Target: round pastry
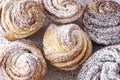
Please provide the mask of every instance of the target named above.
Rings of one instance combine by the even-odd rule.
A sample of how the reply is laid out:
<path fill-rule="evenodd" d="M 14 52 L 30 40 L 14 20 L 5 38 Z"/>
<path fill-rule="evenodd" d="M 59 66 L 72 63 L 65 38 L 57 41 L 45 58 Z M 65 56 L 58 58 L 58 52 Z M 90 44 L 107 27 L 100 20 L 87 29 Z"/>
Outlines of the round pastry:
<path fill-rule="evenodd" d="M 43 2 L 47 15 L 53 19 L 55 21 L 59 23 L 69 23 L 74 21 L 78 19 L 82 14 L 84 10 L 84 7 L 83 0 L 43 0 Z"/>
<path fill-rule="evenodd" d="M 85 30 L 94 42 L 99 43 L 97 44 L 108 45 L 118 43 L 120 42 L 120 4 L 116 3 L 118 2 L 110 1 L 106 1 L 100 0 L 102 1 L 93 2 L 87 5 L 87 7 L 84 14 L 83 23 L 85 26 Z"/>
<path fill-rule="evenodd" d="M 43 80 L 44 74 L 45 76 L 46 68 L 46 63 L 41 52 L 40 51 L 31 41 L 27 40 L 22 40 L 18 41 L 12 42 L 5 47 L 0 53 L 0 80 Z"/>
<path fill-rule="evenodd" d="M 74 70 L 80 67 L 83 62 L 91 55 L 92 49 L 92 45 L 90 40 L 88 36 L 80 29 L 78 25 L 74 24 L 69 24 L 57 26 L 58 25 L 51 24 L 47 30 L 46 31 L 44 35 L 43 44 L 44 53 L 47 60 L 54 66 L 58 68 L 66 71 L 73 70 Z"/>
<path fill-rule="evenodd" d="M 5 38 L 7 38 L 9 40 L 15 40 L 25 38 L 35 33 L 36 32 L 42 27 L 44 20 L 43 11 L 44 13 L 43 7 L 41 7 L 40 2 L 37 1 L 39 0 L 34 1 L 36 0 L 7 0 L 4 4 L 2 10 L 1 20 L 2 24 L 2 29 L 1 31 Z"/>
<path fill-rule="evenodd" d="M 98 52 L 96 52 L 83 64 L 82 68 L 79 73 L 78 78 L 77 80 L 120 80 L 120 45 L 112 45 L 114 46 L 110 46 L 97 51 Z"/>

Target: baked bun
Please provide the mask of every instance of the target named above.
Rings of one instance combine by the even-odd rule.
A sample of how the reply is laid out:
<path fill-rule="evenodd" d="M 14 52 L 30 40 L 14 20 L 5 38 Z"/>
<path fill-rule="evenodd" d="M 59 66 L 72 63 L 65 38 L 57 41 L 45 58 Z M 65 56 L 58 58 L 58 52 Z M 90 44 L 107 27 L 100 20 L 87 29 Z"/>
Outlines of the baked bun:
<path fill-rule="evenodd" d="M 58 68 L 66 71 L 78 69 L 82 64 L 91 54 L 92 50 L 92 46 L 91 42 L 89 38 L 86 34 L 86 33 L 82 31 L 78 25 L 74 24 L 70 24 L 62 25 L 58 26 L 54 24 L 51 24 L 46 31 L 44 35 L 43 44 L 44 54 L 47 60 L 54 66 Z"/>
<path fill-rule="evenodd" d="M 116 3 L 118 2 L 113 1 L 109 1 L 101 0 L 102 1 L 93 2 L 87 5 L 87 7 L 84 13 L 83 23 L 85 27 L 84 26 L 86 33 L 87 31 L 87 33 L 91 38 L 92 40 L 98 44 L 107 45 L 118 43 L 120 42 L 120 4 Z"/>
<path fill-rule="evenodd" d="M 83 12 L 85 7 L 83 1 L 84 0 L 43 0 L 43 2 L 45 9 L 47 15 L 52 18 L 52 19 L 58 23 L 69 23 L 74 21 L 80 18 Z"/>
<path fill-rule="evenodd" d="M 43 78 L 46 72 L 46 63 L 40 50 L 36 47 L 34 43 L 29 40 L 20 40 L 18 41 L 10 42 L 0 53 L 0 80 L 43 80 Z"/>
<path fill-rule="evenodd" d="M 120 45 L 112 45 L 114 46 L 110 46 L 97 51 L 98 52 L 96 52 L 83 64 L 82 68 L 79 73 L 78 78 L 77 80 L 120 80 Z"/>
<path fill-rule="evenodd" d="M 42 26 L 44 21 L 44 17 L 43 14 L 44 10 L 42 6 L 41 8 L 41 2 L 40 4 L 39 0 L 7 0 L 4 4 L 2 10 L 1 19 L 2 25 L 2 29 L 0 30 L 6 39 L 7 38 L 9 40 L 15 40 L 25 38 L 33 34 L 39 30 Z"/>

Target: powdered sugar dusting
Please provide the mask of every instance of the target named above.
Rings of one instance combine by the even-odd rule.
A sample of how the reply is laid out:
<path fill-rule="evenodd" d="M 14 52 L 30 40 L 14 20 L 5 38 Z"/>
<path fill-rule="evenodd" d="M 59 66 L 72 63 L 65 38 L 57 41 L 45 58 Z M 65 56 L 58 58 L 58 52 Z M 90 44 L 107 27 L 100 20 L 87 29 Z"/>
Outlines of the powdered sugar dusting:
<path fill-rule="evenodd" d="M 55 63 L 57 64 L 52 64 L 55 66 L 61 69 L 66 70 L 71 70 L 76 68 L 74 67 L 82 64 L 77 64 L 79 60 L 79 62 L 83 59 L 80 59 L 86 55 L 91 54 L 91 49 L 93 48 L 88 48 L 88 46 L 93 47 L 90 45 L 91 43 L 89 40 L 87 35 L 80 29 L 78 25 L 74 24 L 70 24 L 62 25 L 59 26 L 55 25 L 51 24 L 53 25 L 50 25 L 48 29 L 45 33 L 45 36 L 43 41 L 44 47 L 45 56 L 51 63 Z M 87 47 L 89 52 L 87 54 Z M 67 69 L 66 68 L 66 67 L 71 67 Z M 85 58 L 84 60 L 86 60 Z M 84 62 L 83 60 L 82 62 Z M 52 27 L 53 26 L 55 27 Z M 83 50 L 85 51 L 82 51 Z M 73 65 L 74 64 L 76 65 Z"/>
<path fill-rule="evenodd" d="M 6 39 L 0 34 L 0 52 L 3 48 L 4 49 L 5 46 L 6 48 L 6 44 L 7 45 L 11 42 Z"/>
<path fill-rule="evenodd" d="M 68 23 L 72 22 L 76 20 L 82 15 L 84 7 L 83 1 L 81 0 L 82 1 L 76 0 L 71 0 L 73 1 L 69 0 L 70 1 L 64 0 L 43 0 L 43 3 L 47 12 L 47 13 L 51 18 L 57 22 L 62 23 Z"/>
<path fill-rule="evenodd" d="M 120 78 L 119 72 L 120 70 L 119 68 L 120 66 L 119 67 L 120 62 L 118 62 L 120 59 L 120 45 L 113 45 L 115 46 L 110 46 L 97 51 L 98 52 L 96 52 L 88 59 L 89 60 L 85 62 L 87 63 L 83 64 L 82 70 L 81 68 L 78 78 L 78 80 L 84 80 L 82 79 L 89 80 L 98 80 L 96 79 L 105 80 L 119 80 Z"/>

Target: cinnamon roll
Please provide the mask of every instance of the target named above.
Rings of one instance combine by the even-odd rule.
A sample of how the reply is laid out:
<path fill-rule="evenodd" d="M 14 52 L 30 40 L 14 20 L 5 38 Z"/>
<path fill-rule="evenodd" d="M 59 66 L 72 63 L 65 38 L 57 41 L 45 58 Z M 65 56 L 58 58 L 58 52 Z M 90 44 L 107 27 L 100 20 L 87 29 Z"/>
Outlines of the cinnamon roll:
<path fill-rule="evenodd" d="M 34 42 L 32 42 L 28 40 L 22 40 L 18 41 L 12 42 L 5 47 L 0 53 L 0 80 L 43 80 L 43 76 L 45 75 L 46 69 L 46 63 L 43 57 L 43 56 L 40 51 L 33 43 Z"/>
<path fill-rule="evenodd" d="M 78 19 L 82 14 L 84 10 L 84 5 L 83 0 L 43 0 L 43 2 L 47 15 L 53 19 L 55 21 L 59 23 L 69 23 L 74 21 Z"/>
<path fill-rule="evenodd" d="M 1 20 L 2 24 L 2 29 L 1 31 L 4 36 L 9 40 L 15 40 L 25 38 L 33 34 L 39 30 L 42 26 L 44 21 L 44 16 L 43 14 L 44 10 L 42 6 L 41 8 L 40 2 L 37 2 L 40 0 L 7 0 L 4 4 L 2 10 Z"/>
<path fill-rule="evenodd" d="M 118 43 L 120 42 L 120 4 L 116 3 L 118 2 L 112 1 L 108 1 L 100 0 L 102 1 L 93 2 L 89 4 L 88 5 L 85 11 L 83 21 L 84 26 L 85 24 L 85 29 L 88 34 L 94 42 L 99 43 L 97 44 L 108 45 Z"/>
<path fill-rule="evenodd" d="M 78 69 L 87 58 L 91 55 L 92 49 L 92 45 L 90 40 L 88 36 L 80 29 L 78 25 L 74 24 L 69 24 L 57 26 L 58 25 L 51 24 L 47 30 L 46 31 L 44 35 L 43 44 L 44 53 L 47 60 L 54 66 L 60 69 L 65 70 L 65 71 Z"/>
<path fill-rule="evenodd" d="M 78 78 L 77 80 L 120 80 L 120 45 L 113 45 L 115 46 L 110 46 L 97 51 L 98 52 L 96 52 L 83 64 L 82 68 L 79 73 Z"/>

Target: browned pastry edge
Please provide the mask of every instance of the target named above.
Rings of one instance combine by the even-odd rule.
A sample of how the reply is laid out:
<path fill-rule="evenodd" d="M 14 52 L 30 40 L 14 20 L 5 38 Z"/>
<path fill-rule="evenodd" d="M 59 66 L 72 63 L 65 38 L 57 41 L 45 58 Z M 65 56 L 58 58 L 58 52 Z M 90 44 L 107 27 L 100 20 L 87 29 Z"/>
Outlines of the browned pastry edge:
<path fill-rule="evenodd" d="M 43 78 L 46 72 L 46 63 L 41 52 L 40 51 L 36 46 L 34 43 L 29 40 L 24 40 L 26 39 L 12 42 L 3 49 L 0 53 L 0 60 L 1 64 L 0 71 L 1 72 L 0 77 L 3 80 L 13 80 L 11 79 L 17 80 L 15 79 L 20 80 L 43 80 Z"/>
<path fill-rule="evenodd" d="M 57 26 L 58 25 L 51 24 L 44 34 L 43 43 L 44 54 L 47 60 L 54 66 L 58 68 L 66 71 L 78 69 L 82 64 L 90 55 L 92 52 L 92 45 L 90 40 L 88 36 L 80 29 L 78 25 L 74 24 L 69 24 Z M 73 44 L 74 43 L 76 44 Z"/>
<path fill-rule="evenodd" d="M 83 0 L 79 0 L 78 2 L 78 0 L 66 1 L 62 0 L 64 1 L 55 0 L 57 1 L 53 0 L 54 1 L 50 0 L 43 0 L 44 8 L 45 6 L 45 11 L 46 15 L 55 21 L 55 22 L 63 24 L 73 22 L 80 18 L 83 12 L 85 7 L 84 4 Z M 75 9 L 75 5 L 77 7 L 76 10 L 75 10 L 71 12 L 66 12 L 69 10 L 71 9 L 69 8 L 73 8 L 73 5 Z"/>
<path fill-rule="evenodd" d="M 118 43 L 120 42 L 120 35 L 119 37 L 120 31 L 119 18 L 120 14 L 119 16 L 120 12 L 120 5 L 117 3 L 113 1 L 99 1 L 97 2 L 93 2 L 87 5 L 86 9 L 84 13 L 83 23 L 85 27 L 84 29 L 93 41 L 97 43 L 98 44 L 104 45 L 108 45 Z M 102 6 L 103 5 L 105 9 L 102 9 L 101 5 Z"/>
<path fill-rule="evenodd" d="M 6 1 L 4 5 L 3 4 L 1 19 L 2 24 L 2 28 L 1 31 L 5 38 L 8 38 L 6 39 L 13 41 L 11 40 L 15 40 L 25 38 L 37 32 L 42 26 L 44 22 L 44 14 L 43 16 L 44 9 L 41 4 L 41 1 L 38 0 L 34 1 L 31 0 L 31 1 L 26 0 L 22 1 L 15 1 L 17 0 L 9 1 L 10 0 Z M 18 7 L 15 7 L 16 6 Z"/>
<path fill-rule="evenodd" d="M 119 80 L 120 78 L 119 71 L 120 73 L 120 45 L 118 44 L 119 45 L 114 45 L 101 49 L 96 52 L 85 62 L 80 70 L 77 80 L 99 80 L 97 79 L 102 80 Z"/>

